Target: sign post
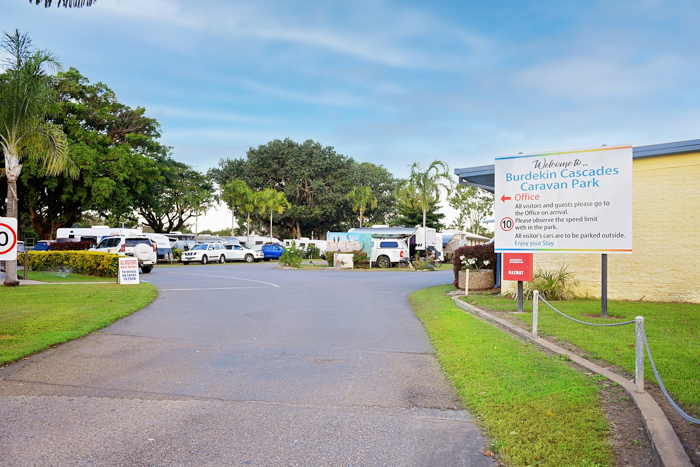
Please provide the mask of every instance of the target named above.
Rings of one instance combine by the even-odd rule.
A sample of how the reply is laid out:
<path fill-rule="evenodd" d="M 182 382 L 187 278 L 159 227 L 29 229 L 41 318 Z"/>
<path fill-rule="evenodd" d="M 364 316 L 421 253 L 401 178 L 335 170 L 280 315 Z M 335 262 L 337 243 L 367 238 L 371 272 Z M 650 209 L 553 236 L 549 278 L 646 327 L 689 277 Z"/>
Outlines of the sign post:
<path fill-rule="evenodd" d="M 533 253 L 505 253 L 502 255 L 503 261 L 503 280 L 510 280 L 518 282 L 517 296 L 518 306 L 517 312 L 523 312 L 523 282 L 533 280 Z"/>
<path fill-rule="evenodd" d="M 12 261 L 17 259 L 17 219 L 15 218 L 0 217 L 0 260 Z"/>
<path fill-rule="evenodd" d="M 522 252 L 559 253 L 632 254 L 632 145 L 626 145 L 509 156 L 497 158 L 495 168 L 495 191 L 496 195 L 495 218 L 497 223 L 495 233 L 495 251 L 499 253 L 518 253 Z M 603 281 L 602 297 L 604 310 L 607 298 L 607 276 Z M 604 257 L 604 269 L 608 265 Z"/>

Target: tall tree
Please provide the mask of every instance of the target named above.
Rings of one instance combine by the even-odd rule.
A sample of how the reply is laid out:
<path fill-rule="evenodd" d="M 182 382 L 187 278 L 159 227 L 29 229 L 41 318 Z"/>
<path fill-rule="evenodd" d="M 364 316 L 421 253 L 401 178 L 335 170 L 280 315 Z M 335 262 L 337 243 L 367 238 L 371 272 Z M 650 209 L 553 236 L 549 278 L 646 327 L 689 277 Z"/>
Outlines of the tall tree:
<path fill-rule="evenodd" d="M 352 203 L 353 212 L 359 212 L 360 220 L 360 228 L 362 228 L 364 219 L 364 213 L 367 207 L 376 208 L 378 203 L 376 196 L 372 192 L 371 187 L 367 186 L 362 186 L 358 187 L 354 187 L 347 196 L 348 200 Z"/>
<path fill-rule="evenodd" d="M 482 189 L 464 185 L 457 185 L 456 188 L 448 199 L 449 205 L 458 212 L 457 217 L 451 226 L 456 229 L 468 231 L 480 235 L 486 235 L 490 232 L 481 224 L 486 218 L 493 215 L 494 199 L 494 195 Z"/>
<path fill-rule="evenodd" d="M 118 225 L 122 221 L 137 221 L 139 208 L 154 203 L 149 197 L 165 197 L 169 193 L 164 187 L 170 187 L 178 178 L 178 166 L 168 155 L 169 148 L 159 143 L 160 134 L 158 121 L 146 116 L 143 108 L 132 109 L 118 101 L 113 91 L 102 82 L 92 83 L 77 70 L 73 68 L 58 74 L 54 81 L 58 102 L 51 119 L 54 124 L 61 126 L 68 140 L 70 157 L 80 168 L 80 175 L 76 180 L 63 176 L 52 178 L 45 175 L 40 164 L 32 161 L 26 163 L 21 178 L 22 208 L 30 213 L 32 226 L 41 238 L 52 238 L 57 228 L 74 225 L 86 211 L 92 211 Z"/>
<path fill-rule="evenodd" d="M 17 182 L 22 170 L 22 162 L 26 160 L 40 161 L 44 172 L 49 176 L 54 176 L 64 173 L 77 176 L 78 169 L 69 159 L 66 139 L 61 129 L 46 120 L 55 101 L 50 84 L 50 79 L 46 72 L 47 67 L 61 67 L 56 59 L 48 52 L 34 48 L 29 37 L 16 31 L 12 35 L 5 33 L 0 49 L 7 57 L 4 62 L 6 70 L 0 77 L 0 145 L 4 153 L 5 173 L 8 188 L 7 201 L 7 216 L 18 218 Z M 14 286 L 19 284 L 16 272 L 16 261 L 7 261 L 5 285 Z"/>
<path fill-rule="evenodd" d="M 245 182 L 239 179 L 238 179 L 227 182 L 221 189 L 221 198 L 232 212 L 231 236 L 235 235 L 234 234 L 236 211 L 240 212 L 242 207 L 247 203 L 249 198 L 252 196 L 252 192 Z"/>
<path fill-rule="evenodd" d="M 452 181 L 447 164 L 438 160 L 434 160 L 427 168 L 423 168 L 418 162 L 414 163 L 410 166 L 411 170 L 408 181 L 408 185 L 415 196 L 415 202 L 421 209 L 423 213 L 423 227 L 426 228 L 426 214 L 429 209 L 439 202 L 441 189 L 445 189 L 449 196 L 452 186 Z"/>
<path fill-rule="evenodd" d="M 266 211 L 269 211 L 270 215 L 270 227 L 269 227 L 270 243 L 273 239 L 272 224 L 273 226 L 273 213 L 276 212 L 281 215 L 290 205 L 283 193 L 272 188 L 268 188 L 258 193 L 259 208 L 262 215 L 265 215 Z"/>

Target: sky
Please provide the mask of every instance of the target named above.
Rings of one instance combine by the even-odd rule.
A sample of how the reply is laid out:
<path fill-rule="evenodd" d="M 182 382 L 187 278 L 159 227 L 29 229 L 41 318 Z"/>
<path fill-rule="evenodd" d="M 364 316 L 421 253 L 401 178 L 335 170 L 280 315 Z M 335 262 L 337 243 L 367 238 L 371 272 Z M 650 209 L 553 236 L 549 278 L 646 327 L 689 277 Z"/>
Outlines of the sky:
<path fill-rule="evenodd" d="M 700 3 L 696 0 L 531 1 L 435 0 L 272 1 L 204 0 L 98 0 L 93 6 L 76 9 L 37 6 L 26 0 L 1 0 L 0 30 L 28 32 L 37 47 L 53 51 L 65 68 L 74 67 L 92 82 L 102 81 L 114 91 L 120 103 L 142 108 L 161 125 L 163 143 L 172 147 L 172 157 L 205 172 L 227 158 L 244 158 L 247 150 L 275 139 L 313 140 L 355 159 L 383 165 L 397 177 L 406 177 L 413 161 L 426 165 L 436 159 L 446 162 L 451 170 L 489 164 L 502 155 L 620 144 L 647 145 L 700 138 L 700 93 L 697 83 L 700 72 Z M 221 229 L 231 224 L 229 211 L 211 212 L 200 221 L 199 228 Z"/>

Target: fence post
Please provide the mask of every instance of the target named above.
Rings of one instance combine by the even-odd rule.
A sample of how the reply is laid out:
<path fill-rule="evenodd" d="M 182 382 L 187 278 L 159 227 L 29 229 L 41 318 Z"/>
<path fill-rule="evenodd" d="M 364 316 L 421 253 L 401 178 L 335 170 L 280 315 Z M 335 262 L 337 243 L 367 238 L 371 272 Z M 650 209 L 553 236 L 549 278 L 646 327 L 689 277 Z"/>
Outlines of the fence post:
<path fill-rule="evenodd" d="M 644 393 L 644 318 L 638 315 L 635 319 L 635 375 L 636 393 Z"/>
<path fill-rule="evenodd" d="M 533 317 L 532 332 L 535 337 L 537 337 L 538 331 L 538 303 L 539 293 L 536 289 L 533 292 Z"/>

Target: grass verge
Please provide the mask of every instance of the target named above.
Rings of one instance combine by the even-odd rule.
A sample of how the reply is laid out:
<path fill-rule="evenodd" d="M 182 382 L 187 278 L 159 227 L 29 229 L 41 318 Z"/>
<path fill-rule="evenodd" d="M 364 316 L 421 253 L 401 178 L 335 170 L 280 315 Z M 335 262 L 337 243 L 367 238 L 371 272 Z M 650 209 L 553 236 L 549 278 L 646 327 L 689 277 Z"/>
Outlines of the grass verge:
<path fill-rule="evenodd" d="M 610 323 L 633 320 L 637 316 L 645 317 L 645 333 L 656 365 L 664 384 L 674 398 L 687 412 L 696 417 L 700 417 L 700 304 L 608 301 L 608 319 L 600 318 L 601 310 L 600 300 L 580 299 L 579 300 L 551 302 L 561 312 L 580 320 L 596 323 Z M 558 315 L 544 303 L 540 303 L 538 328 L 543 336 L 553 336 L 586 351 L 589 358 L 603 360 L 633 374 L 635 362 L 635 332 L 634 325 L 614 327 L 595 327 L 578 324 Z M 517 301 L 503 296 L 471 295 L 465 299 L 470 303 L 484 308 L 505 311 L 517 311 Z M 529 330 L 532 325 L 532 302 L 525 301 L 522 321 Z M 645 380 L 656 382 L 648 357 L 645 356 Z"/>
<path fill-rule="evenodd" d="M 27 279 L 45 282 L 116 282 L 116 278 L 109 278 L 94 276 L 70 273 L 42 271 L 28 271 L 28 275 Z"/>
<path fill-rule="evenodd" d="M 123 286 L 107 284 L 45 285 L 9 287 L 0 288 L 0 299 L 2 303 L 2 311 L 0 315 L 0 365 L 15 361 L 54 345 L 78 338 L 103 327 L 148 305 L 157 295 L 156 289 L 151 284 L 143 283 L 136 286 Z"/>
<path fill-rule="evenodd" d="M 492 441 L 491 448 L 507 464 L 517 466 L 581 466 L 610 465 L 613 461 L 613 453 L 609 441 L 609 426 L 602 409 L 599 391 L 595 382 L 567 364 L 552 357 L 531 344 L 522 342 L 462 311 L 444 293 L 455 289 L 449 285 L 430 288 L 411 293 L 409 302 L 428 332 L 442 366 L 457 389 L 466 406 L 479 420 Z"/>

